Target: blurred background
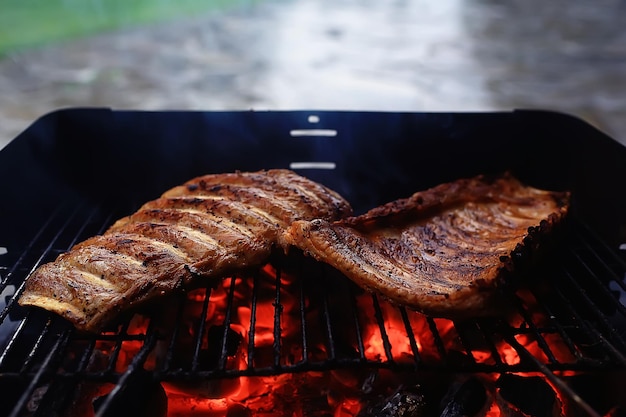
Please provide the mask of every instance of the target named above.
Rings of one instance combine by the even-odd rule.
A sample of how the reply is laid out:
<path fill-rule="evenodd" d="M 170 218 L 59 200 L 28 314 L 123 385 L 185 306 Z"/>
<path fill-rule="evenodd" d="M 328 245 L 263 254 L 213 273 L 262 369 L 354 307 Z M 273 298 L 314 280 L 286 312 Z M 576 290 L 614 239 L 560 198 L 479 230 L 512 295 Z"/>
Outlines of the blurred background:
<path fill-rule="evenodd" d="M 550 2 L 535 0 L 448 0 L 442 1 L 410 0 L 3 0 L 0 4 L 0 149 L 39 117 L 58 108 L 91 106 L 147 110 L 298 110 L 302 109 L 412 111 L 506 111 L 518 108 L 553 110 L 577 115 L 626 145 L 626 0 L 555 0 Z"/>

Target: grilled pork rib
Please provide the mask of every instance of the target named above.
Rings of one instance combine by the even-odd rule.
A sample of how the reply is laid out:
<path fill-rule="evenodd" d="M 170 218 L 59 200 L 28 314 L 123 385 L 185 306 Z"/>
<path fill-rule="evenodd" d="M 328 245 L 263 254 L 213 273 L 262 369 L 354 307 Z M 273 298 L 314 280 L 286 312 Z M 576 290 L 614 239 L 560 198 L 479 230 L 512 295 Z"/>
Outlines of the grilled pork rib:
<path fill-rule="evenodd" d="M 310 221 L 297 221 L 286 231 L 285 240 L 318 260 L 333 266 L 362 287 L 380 294 L 390 300 L 430 315 L 444 317 L 459 317 L 494 314 L 492 299 L 515 267 L 513 260 L 520 253 L 536 252 L 539 243 L 567 214 L 570 195 L 566 192 L 552 192 L 525 186 L 508 173 L 495 178 L 483 176 L 443 184 L 376 208 L 362 215 L 332 222 L 321 219 Z"/>
<path fill-rule="evenodd" d="M 28 279 L 19 303 L 25 306 L 37 306 L 59 314 L 81 330 L 98 331 L 118 315 L 147 301 L 167 295 L 179 286 L 192 286 L 202 279 L 216 278 L 265 263 L 274 246 L 286 246 L 281 238 L 285 229 L 294 221 L 320 218 L 335 220 L 351 214 L 351 207 L 341 196 L 325 187 L 287 170 L 270 170 L 261 172 L 216 174 L 199 177 L 165 192 L 161 197 L 142 206 L 137 212 L 114 223 L 103 235 L 95 236 L 75 246 L 52 262 L 40 266 Z"/>

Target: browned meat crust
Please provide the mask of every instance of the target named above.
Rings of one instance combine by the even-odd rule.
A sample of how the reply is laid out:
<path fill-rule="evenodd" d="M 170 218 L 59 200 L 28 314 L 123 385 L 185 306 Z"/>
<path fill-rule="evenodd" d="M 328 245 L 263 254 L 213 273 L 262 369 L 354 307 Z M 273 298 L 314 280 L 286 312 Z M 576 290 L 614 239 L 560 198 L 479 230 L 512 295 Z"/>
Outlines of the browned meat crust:
<path fill-rule="evenodd" d="M 494 297 L 514 268 L 513 259 L 522 253 L 536 253 L 542 237 L 549 236 L 554 226 L 562 222 L 568 211 L 570 195 L 566 192 L 552 192 L 525 186 L 508 173 L 494 178 L 483 176 L 443 184 L 371 210 L 363 215 L 332 222 L 324 220 L 297 221 L 286 231 L 285 240 L 318 260 L 333 266 L 362 287 L 378 293 L 395 302 L 434 316 L 453 318 L 494 314 Z"/>
<path fill-rule="evenodd" d="M 281 239 L 283 231 L 294 221 L 318 218 L 335 220 L 352 214 L 350 205 L 336 193 L 321 185 L 287 170 L 271 170 L 248 173 L 233 173 L 209 175 L 199 177 L 165 192 L 161 198 L 148 202 L 135 213 L 116 222 L 103 235 L 93 237 L 75 246 L 52 262 L 41 266 L 29 277 L 19 303 L 25 306 L 38 306 L 61 315 L 81 330 L 98 331 L 122 312 L 133 309 L 149 300 L 165 296 L 179 286 L 195 286 L 201 279 L 218 278 L 266 262 L 274 246 L 286 246 Z"/>

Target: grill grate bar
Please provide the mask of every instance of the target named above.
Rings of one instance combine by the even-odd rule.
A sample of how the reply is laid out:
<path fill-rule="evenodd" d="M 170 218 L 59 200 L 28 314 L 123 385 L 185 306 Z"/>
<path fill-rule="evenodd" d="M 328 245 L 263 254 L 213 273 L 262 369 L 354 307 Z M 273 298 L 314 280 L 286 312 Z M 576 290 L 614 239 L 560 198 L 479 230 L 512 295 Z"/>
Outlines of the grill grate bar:
<path fill-rule="evenodd" d="M 244 279 L 234 276 L 226 279 L 223 285 L 227 296 L 226 308 L 216 300 L 223 325 L 221 346 L 217 346 L 216 362 L 207 370 L 202 352 L 212 308 L 212 288 L 206 287 L 204 299 L 199 298 L 197 305 L 201 317 L 192 321 L 196 334 L 185 347 L 191 353 L 181 360 L 190 360 L 192 364 L 176 370 L 179 352 L 175 352 L 185 328 L 187 296 L 181 292 L 176 317 L 167 317 L 168 326 L 167 350 L 150 378 L 158 380 L 235 378 L 241 376 L 268 376 L 277 374 L 359 367 L 411 370 L 436 370 L 470 372 L 545 372 L 609 369 L 616 364 L 626 365 L 626 359 L 622 351 L 623 341 L 614 337 L 615 329 L 595 301 L 594 293 L 586 294 L 591 289 L 581 284 L 591 274 L 589 286 L 604 286 L 603 278 L 608 275 L 613 279 L 620 274 L 608 261 L 605 267 L 578 245 L 574 256 L 570 252 L 572 243 L 560 254 L 570 262 L 567 266 L 553 265 L 557 274 L 547 282 L 562 283 L 550 292 L 532 291 L 533 300 L 525 298 L 526 293 L 513 295 L 522 325 L 485 319 L 457 322 L 420 316 L 416 323 L 427 325 L 426 335 L 429 346 L 421 346 L 423 334 L 413 331 L 413 320 L 418 319 L 402 307 L 392 307 L 377 295 L 364 293 L 349 280 L 343 280 L 323 265 L 306 261 L 297 264 L 302 281 L 292 286 L 288 273 L 280 270 L 281 260 L 274 264 L 275 274 L 267 283 L 261 281 L 264 271 L 257 271 Z M 75 369 L 58 371 L 54 389 L 70 386 L 80 379 L 121 384 L 134 380 L 124 375 L 143 371 L 128 369 L 118 371 L 126 341 L 141 341 L 140 352 L 153 350 L 153 328 L 159 321 L 151 319 L 145 335 L 135 334 L 128 329 L 136 323 L 128 320 L 113 333 L 108 332 L 97 336 L 73 335 L 71 341 L 83 341 L 76 353 Z M 24 368 L 19 372 L 1 374 L 14 378 L 31 378 L 41 370 L 35 358 L 43 355 L 58 336 L 54 334 L 55 325 L 48 321 L 40 335 L 24 334 L 29 325 L 40 321 L 42 316 L 25 309 L 26 318 L 21 321 L 4 351 L 0 352 L 0 368 L 14 355 L 9 353 L 30 340 L 34 340 Z M 237 324 L 236 307 L 239 285 L 246 289 L 250 310 L 246 368 L 231 368 L 227 343 L 233 322 Z M 272 302 L 274 314 L 271 330 L 273 355 L 258 363 L 258 359 L 271 351 L 259 350 L 255 338 L 259 308 L 267 306 L 266 301 Z M 302 361 L 282 362 L 283 327 L 290 324 L 293 319 L 300 327 Z M 100 342 L 112 342 L 106 352 L 109 360 L 102 371 L 89 371 L 89 359 Z M 396 328 L 386 327 L 389 320 L 405 329 L 407 353 L 414 355 L 410 362 L 395 356 Z M 534 358 L 520 363 L 507 363 L 498 351 L 499 343 L 508 344 L 523 357 L 518 345 Z M 551 350 L 551 336 L 559 337 L 573 356 L 573 360 L 563 360 Z M 369 358 L 369 325 L 382 348 L 379 358 Z M 309 358 L 312 348 L 317 344 L 326 337 L 326 357 Z M 529 349 L 517 335 L 528 335 L 541 349 Z M 291 288 L 297 289 L 294 314 L 282 315 L 291 306 Z M 598 359 L 585 353 L 585 344 L 606 355 Z M 321 325 L 311 329 L 309 312 L 317 312 Z M 74 242 L 89 228 L 84 223 L 70 242 Z M 70 236 L 66 233 L 63 239 L 56 238 L 47 246 L 58 246 Z M 92 224 L 96 214 L 91 210 L 86 221 Z M 48 407 L 58 407 L 59 401 L 50 399 Z M 44 375 L 49 375 L 55 369 L 45 366 Z M 547 321 L 537 320 L 538 315 L 545 315 Z M 603 250 L 596 250 L 597 256 L 603 257 Z M 450 338 L 454 339 L 454 348 L 449 347 Z M 602 318 L 606 320 L 604 324 L 594 324 Z M 54 397 L 52 389 L 46 396 Z M 535 300 L 540 308 L 535 312 Z M 134 359 L 140 354 L 133 350 Z M 600 299 L 610 293 L 604 291 Z"/>
<path fill-rule="evenodd" d="M 616 309 L 621 315 L 626 317 L 626 307 L 619 302 L 619 300 L 615 299 L 610 292 L 607 286 L 603 285 L 602 281 L 593 268 L 591 268 L 585 260 L 583 260 L 579 253 L 573 252 L 574 258 L 579 264 L 581 269 L 585 272 L 585 276 L 593 278 L 596 283 L 597 283 L 596 287 L 605 297 L 610 304 L 610 306 Z M 610 274 L 614 273 L 604 264 L 603 264 L 609 272 Z M 618 279 L 615 279 L 616 282 L 622 282 Z M 616 277 L 614 274 L 614 278 Z"/>
<path fill-rule="evenodd" d="M 20 255 L 10 268 L 9 268 L 6 276 L 5 277 L 4 281 L 0 282 L 0 293 L 4 289 L 9 280 L 9 277 L 17 271 L 18 267 L 20 267 L 37 242 L 40 240 L 44 233 L 50 226 L 53 221 L 56 217 L 62 211 L 60 206 L 54 210 L 50 216 L 46 219 L 42 226 L 38 230 L 37 232 L 22 251 Z M 0 323 L 4 316 L 0 314 Z"/>
<path fill-rule="evenodd" d="M 375 313 L 374 315 L 378 325 L 383 345 L 384 350 L 386 357 L 389 362 L 394 362 L 393 355 L 391 349 L 392 347 L 386 329 L 384 321 L 384 317 L 376 294 L 372 294 L 372 300 Z"/>
<path fill-rule="evenodd" d="M 51 315 L 46 322 L 45 326 L 42 331 L 39 332 L 37 338 L 33 344 L 32 348 L 26 357 L 23 361 L 22 366 L 19 372 L 22 373 L 27 373 L 37 355 L 38 352 L 43 345 L 44 347 L 44 342 L 47 336 L 50 332 L 53 322 L 56 318 Z"/>
<path fill-rule="evenodd" d="M 14 305 L 18 307 L 18 301 L 17 301 L 24 290 L 27 281 L 23 281 L 16 289 L 10 299 L 6 303 L 6 305 L 2 312 L 0 310 L 0 326 L 9 314 L 12 309 Z M 35 270 L 34 267 L 27 276 Z"/>
<path fill-rule="evenodd" d="M 624 280 L 625 276 L 620 276 L 618 272 L 609 265 L 609 262 L 616 262 L 616 265 L 620 267 L 622 271 L 626 270 L 626 263 L 612 253 L 612 259 L 608 260 L 603 259 L 601 254 L 597 251 L 595 247 L 586 242 L 585 244 L 588 252 L 599 267 L 597 268 L 593 268 L 593 271 L 604 272 L 611 281 L 616 283 L 620 287 L 622 291 L 626 291 L 626 283 Z"/>
<path fill-rule="evenodd" d="M 29 402 L 29 409 L 32 403 L 37 402 L 37 407 L 33 417 L 44 417 L 58 414 L 55 410 L 63 410 L 70 401 L 75 390 L 77 382 L 67 379 L 57 378 L 36 389 Z"/>
<path fill-rule="evenodd" d="M 68 250 L 76 244 L 82 239 L 81 236 L 84 236 L 86 230 L 91 221 L 95 219 L 96 215 L 98 212 L 98 208 L 94 207 L 90 212 L 85 221 L 83 221 L 74 236 L 69 243 L 65 247 L 63 250 L 64 251 Z M 104 220 L 98 230 L 96 234 L 102 234 L 110 223 L 114 212 L 110 212 L 108 216 Z"/>
<path fill-rule="evenodd" d="M 211 288 L 207 286 L 205 294 L 202 305 L 202 309 L 200 314 L 198 318 L 198 322 L 196 327 L 194 328 L 195 332 L 193 343 L 193 351 L 191 365 L 191 370 L 194 371 L 198 369 L 200 352 L 201 350 L 203 338 L 206 328 L 206 319 L 209 305 L 210 301 L 211 292 Z"/>
<path fill-rule="evenodd" d="M 336 352 L 335 347 L 336 345 L 333 332 L 331 316 L 329 306 L 328 297 L 328 293 L 324 293 L 321 297 L 322 305 L 322 309 L 321 314 L 324 321 L 324 328 L 326 332 L 327 340 L 328 354 L 328 358 L 331 362 L 336 360 Z"/>
<path fill-rule="evenodd" d="M 407 313 L 406 308 L 401 306 L 399 309 L 402 319 L 407 335 L 413 356 L 417 366 L 418 366 L 422 360 L 414 333 L 412 329 L 410 321 Z"/>
<path fill-rule="evenodd" d="M 601 415 L 583 399 L 564 381 L 553 373 L 546 365 L 542 363 L 530 352 L 526 348 L 520 344 L 513 335 L 504 336 L 508 342 L 524 360 L 533 363 L 536 368 L 540 370 L 553 385 L 559 388 L 560 391 L 566 395 L 572 400 L 588 415 L 592 417 L 601 417 Z"/>
<path fill-rule="evenodd" d="M 174 350 L 177 342 L 179 340 L 181 331 L 183 314 L 186 301 L 186 294 L 183 292 L 178 298 L 179 302 L 177 310 L 175 316 L 175 320 L 167 350 L 164 356 L 163 365 L 161 366 L 161 370 L 164 371 L 171 369 L 174 354 Z"/>
<path fill-rule="evenodd" d="M 281 277 L 282 275 L 280 267 L 276 270 L 275 285 L 274 314 L 273 335 L 273 342 L 274 364 L 275 367 L 279 367 L 281 360 L 281 319 L 283 307 L 281 303 Z"/>
<path fill-rule="evenodd" d="M 523 318 L 526 325 L 537 342 L 539 346 L 543 352 L 547 357 L 550 363 L 555 364 L 559 362 L 543 336 L 535 324 L 532 318 L 529 314 L 524 306 L 524 304 L 520 298 L 514 295 L 513 300 L 514 304 L 515 303 L 517 310 Z"/>
<path fill-rule="evenodd" d="M 303 284 L 299 288 L 299 301 L 300 323 L 301 336 L 302 354 L 302 359 L 301 363 L 305 365 L 308 361 L 308 357 L 309 353 L 308 348 L 308 334 L 306 316 L 306 296 Z"/>
<path fill-rule="evenodd" d="M 349 299 L 352 315 L 352 320 L 354 327 L 357 347 L 359 356 L 359 360 L 364 361 L 366 360 L 365 353 L 365 347 L 363 337 L 363 330 L 359 320 L 358 313 L 357 303 L 355 294 L 353 286 L 348 286 L 349 295 Z"/>
<path fill-rule="evenodd" d="M 229 287 L 227 306 L 225 310 L 225 315 L 223 323 L 224 328 L 222 333 L 222 337 L 220 351 L 220 356 L 218 364 L 218 369 L 222 371 L 226 369 L 226 365 L 228 353 L 227 345 L 228 347 L 229 334 L 232 318 L 233 302 L 234 294 L 236 286 L 236 278 L 231 276 L 230 281 L 230 289 Z M 280 348 L 278 353 L 280 356 Z"/>
<path fill-rule="evenodd" d="M 129 325 L 129 321 L 125 321 L 121 326 L 119 331 L 112 340 L 115 340 L 115 345 L 110 355 L 106 373 L 113 373 L 121 351 L 122 347 L 124 341 L 128 340 L 128 336 L 127 332 Z"/>
<path fill-rule="evenodd" d="M 608 352 L 612 354 L 613 358 L 620 362 L 624 365 L 626 365 L 626 357 L 617 349 L 610 343 L 607 340 L 602 333 L 600 333 L 595 327 L 590 327 L 590 331 L 596 336 L 602 345 L 606 348 Z"/>
<path fill-rule="evenodd" d="M 200 370 L 195 372 L 180 370 L 174 372 L 164 373 L 154 376 L 160 379 L 168 380 L 175 379 L 210 380 L 225 378 L 237 378 L 243 376 L 273 376 L 280 374 L 295 373 L 313 371 L 327 371 L 337 369 L 360 369 L 365 366 L 375 369 L 389 369 L 409 371 L 415 371 L 415 364 L 410 364 L 385 361 L 367 360 L 365 363 L 358 358 L 338 358 L 333 361 L 323 360 L 287 365 L 282 365 L 277 368 L 273 366 L 257 367 L 242 370 L 236 369 L 229 369 L 225 371 L 217 370 Z M 423 362 L 420 367 L 421 371 L 476 373 L 497 373 L 508 372 L 512 373 L 523 372 L 542 372 L 532 363 L 508 364 L 498 367 L 488 363 L 467 364 L 457 363 L 455 367 L 449 367 L 444 364 Z M 611 370 L 611 364 L 605 363 L 592 368 L 589 363 L 574 363 L 570 364 L 552 364 L 546 365 L 546 369 L 553 371 L 577 371 L 602 370 Z M 100 375 L 96 379 L 103 379 Z"/>
<path fill-rule="evenodd" d="M 579 361 L 583 360 L 583 357 L 579 349 L 576 348 L 576 345 L 567 332 L 564 326 L 556 319 L 557 315 L 552 309 L 548 300 L 537 293 L 532 293 L 540 304 L 541 304 L 546 313 L 546 317 L 550 318 L 550 325 L 555 327 L 561 339 L 565 344 L 572 355 Z M 579 317 L 578 317 L 576 322 L 582 323 L 585 328 L 588 328 L 588 324 Z M 576 312 L 571 308 L 571 304 L 567 304 L 570 308 L 569 311 L 570 315 L 576 317 Z"/>
<path fill-rule="evenodd" d="M 89 338 L 87 346 L 83 349 L 83 353 L 78 363 L 76 368 L 76 372 L 80 373 L 84 372 L 87 368 L 89 364 L 89 360 L 96 346 L 97 339 L 95 335 Z"/>
<path fill-rule="evenodd" d="M 438 330 L 437 325 L 435 321 L 432 317 L 427 317 L 427 321 L 429 329 L 433 335 L 434 341 L 435 346 L 439 355 L 444 362 L 447 363 L 447 350 Z"/>
<path fill-rule="evenodd" d="M 491 321 L 485 319 L 481 320 L 477 320 L 476 324 L 481 334 L 483 339 L 486 343 L 490 353 L 490 357 L 494 360 L 495 367 L 498 369 L 503 368 L 505 365 L 501 357 L 497 347 L 493 340 L 498 333 L 496 332 L 495 327 Z"/>
<path fill-rule="evenodd" d="M 564 276 L 567 280 L 569 287 L 573 289 L 580 298 L 585 304 L 601 326 L 602 326 L 604 330 L 611 334 L 612 340 L 616 341 L 621 346 L 621 350 L 626 351 L 626 343 L 615 328 L 611 324 L 607 318 L 599 309 L 595 302 L 591 299 L 587 293 L 580 285 L 577 280 L 573 277 L 571 272 L 566 268 L 564 268 Z"/>
<path fill-rule="evenodd" d="M 247 347 L 248 365 L 247 367 L 249 371 L 254 368 L 255 360 L 255 338 L 256 320 L 257 310 L 258 296 L 259 278 L 259 274 L 255 273 L 253 277 L 253 285 L 251 299 L 251 307 L 250 322 L 248 334 L 248 349 Z"/>
<path fill-rule="evenodd" d="M 58 242 L 60 238 L 66 231 L 82 210 L 84 210 L 84 205 L 62 204 L 57 207 L 45 221 L 34 236 L 30 240 L 18 258 L 8 270 L 7 274 L 0 284 L 0 295 L 4 290 L 21 266 L 32 253 L 33 249 L 51 230 L 53 234 L 38 257 L 30 266 L 11 297 L 7 302 L 4 308 L 0 313 L 0 325 L 3 323 L 24 290 L 26 279 L 29 276 L 47 259 L 54 253 L 60 253 L 65 251 L 78 242 L 85 231 L 89 222 L 93 221 L 98 210 L 95 208 L 91 210 L 86 220 L 81 222 L 77 232 L 73 236 L 69 244 L 61 246 Z M 101 233 L 110 222 L 114 212 L 111 212 L 99 228 L 98 233 Z M 70 211 L 66 209 L 68 205 L 75 208 Z M 59 228 L 55 223 L 62 220 L 62 223 Z M 57 245 L 61 248 L 57 250 Z"/>
<path fill-rule="evenodd" d="M 579 314 L 577 310 L 568 300 L 566 296 L 560 288 L 555 288 L 555 292 L 560 299 L 563 305 L 567 307 L 568 314 L 572 316 L 576 321 L 579 324 L 584 328 L 584 333 L 587 337 L 592 335 L 596 337 L 596 340 L 591 340 L 590 344 L 600 343 L 606 351 L 611 353 L 615 359 L 626 365 L 626 359 L 614 345 L 607 340 L 597 328 Z M 579 358 L 580 353 L 576 350 Z"/>
<path fill-rule="evenodd" d="M 58 359 L 59 353 L 62 352 L 69 339 L 72 332 L 71 330 L 65 330 L 58 338 L 45 357 L 40 367 L 31 379 L 29 384 L 18 400 L 11 413 L 8 417 L 17 417 L 21 414 L 21 410 L 23 410 L 43 378 L 45 373 L 50 370 L 55 359 Z"/>
<path fill-rule="evenodd" d="M 59 230 L 57 230 L 53 237 L 48 243 L 46 247 L 30 269 L 27 276 L 30 276 L 35 270 L 48 256 L 53 250 L 55 244 L 64 231 L 75 217 L 79 210 L 77 207 L 65 220 L 65 221 Z M 46 229 L 52 224 L 52 220 L 61 212 L 61 207 L 55 211 L 55 212 L 46 222 L 44 226 L 35 236 L 36 240 L 32 238 L 27 248 L 14 265 L 7 275 L 6 279 L 6 283 L 3 283 L 0 289 L 0 293 L 3 291 L 9 281 L 9 278 L 26 256 L 26 254 L 34 245 L 37 239 L 38 241 Z M 25 286 L 26 281 L 24 279 L 14 293 L 10 300 L 6 304 L 4 310 L 0 312 L 0 323 L 2 323 L 8 314 L 13 305 L 17 300 L 23 291 Z"/>
<path fill-rule="evenodd" d="M 95 417 L 103 417 L 107 415 L 106 413 L 117 400 L 125 388 L 129 387 L 131 378 L 136 375 L 138 371 L 142 369 L 142 367 L 150 353 L 154 348 L 158 339 L 158 333 L 149 328 L 146 334 L 145 342 L 137 354 L 132 360 L 125 372 L 121 375 L 112 391 L 106 397 L 97 412 Z"/>
<path fill-rule="evenodd" d="M 26 316 L 17 326 L 11 335 L 5 346 L 3 350 L 0 354 L 0 368 L 2 368 L 5 364 L 6 359 L 12 350 L 17 344 L 18 340 L 26 328 L 26 324 L 29 320 L 29 317 L 31 314 L 30 310 Z"/>
<path fill-rule="evenodd" d="M 472 324 L 472 322 L 466 323 L 462 323 L 454 320 L 454 326 L 457 332 L 458 337 L 465 351 L 467 357 L 473 365 L 477 363 L 473 353 L 472 348 L 475 344 L 470 342 L 465 330 L 465 327 Z"/>
<path fill-rule="evenodd" d="M 577 236 L 577 240 L 591 252 L 597 255 L 599 261 L 608 267 L 609 263 L 615 263 L 616 267 L 623 271 L 626 269 L 626 260 L 620 257 L 616 251 L 607 244 L 604 240 L 591 230 L 589 226 L 580 220 L 576 220 L 576 227 L 570 228 L 573 235 Z M 601 250 L 604 254 L 599 254 Z"/>

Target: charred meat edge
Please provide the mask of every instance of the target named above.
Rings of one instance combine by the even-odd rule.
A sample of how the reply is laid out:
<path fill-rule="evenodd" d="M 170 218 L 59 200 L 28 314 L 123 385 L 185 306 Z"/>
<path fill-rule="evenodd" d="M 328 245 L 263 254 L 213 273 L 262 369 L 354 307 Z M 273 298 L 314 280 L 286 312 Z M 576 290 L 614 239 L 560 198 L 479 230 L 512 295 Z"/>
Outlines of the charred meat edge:
<path fill-rule="evenodd" d="M 501 312 L 499 290 L 505 284 L 513 282 L 517 272 L 531 264 L 534 256 L 539 254 L 544 240 L 553 235 L 554 228 L 562 222 L 568 213 L 570 196 L 568 192 L 546 191 L 524 185 L 509 173 L 495 176 L 482 175 L 439 185 L 373 209 L 362 215 L 331 222 L 325 220 L 297 221 L 285 232 L 285 240 L 308 255 L 335 268 L 362 287 L 396 303 L 433 316 L 455 318 L 492 315 Z M 475 219 L 482 229 L 471 231 L 453 228 L 455 217 L 479 216 Z"/>
<path fill-rule="evenodd" d="M 145 204 L 136 212 L 117 221 L 102 235 L 92 237 L 78 244 L 52 262 L 39 266 L 28 278 L 19 302 L 23 306 L 41 307 L 62 316 L 81 330 L 92 332 L 100 331 L 124 312 L 131 312 L 151 300 L 163 298 L 181 288 L 190 288 L 266 263 L 274 247 L 285 247 L 281 233 L 294 221 L 321 217 L 331 221 L 353 214 L 349 203 L 334 191 L 289 170 L 276 169 L 267 171 L 212 174 L 196 178 L 167 191 L 159 198 Z"/>

